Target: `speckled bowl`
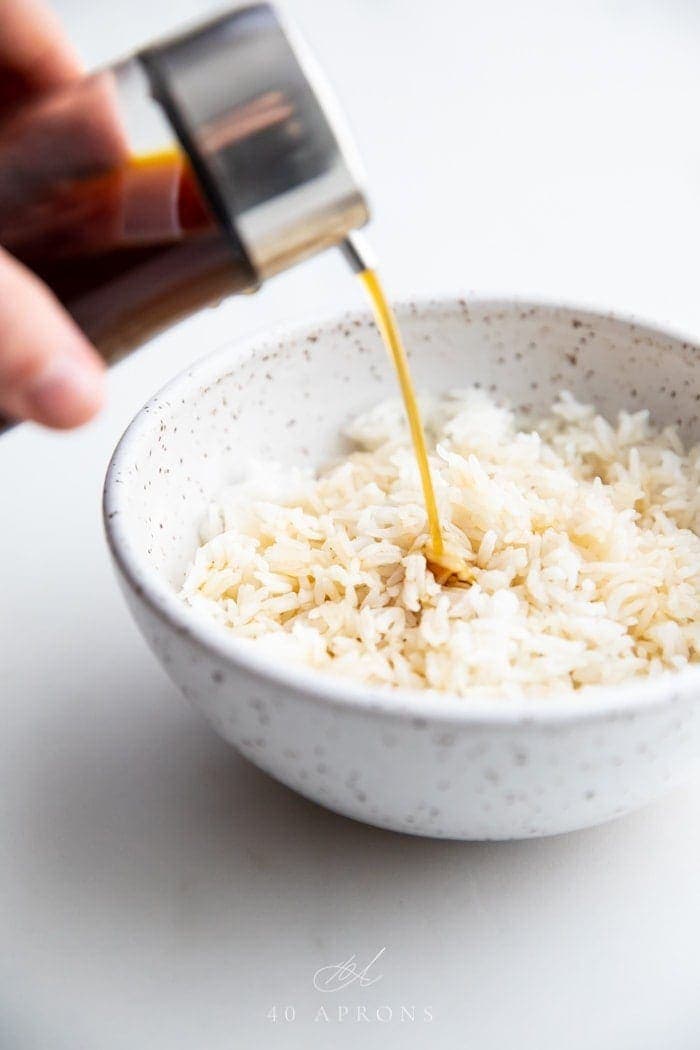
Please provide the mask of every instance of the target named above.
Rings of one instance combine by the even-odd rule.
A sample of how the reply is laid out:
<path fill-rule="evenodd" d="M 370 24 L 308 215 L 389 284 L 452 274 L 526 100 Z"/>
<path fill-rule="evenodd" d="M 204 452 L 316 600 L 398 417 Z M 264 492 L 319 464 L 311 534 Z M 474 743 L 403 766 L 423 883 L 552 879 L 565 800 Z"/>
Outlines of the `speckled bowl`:
<path fill-rule="evenodd" d="M 257 765 L 304 795 L 358 820 L 413 834 L 469 839 L 525 838 L 561 832 L 599 823 L 645 804 L 681 778 L 700 754 L 700 667 L 631 686 L 524 702 L 475 702 L 403 692 L 389 693 L 276 662 L 244 650 L 222 627 L 197 616 L 177 599 L 178 587 L 197 543 L 197 530 L 209 498 L 237 476 L 248 458 L 272 458 L 289 463 L 322 463 L 339 451 L 339 427 L 354 414 L 395 392 L 395 381 L 368 315 L 352 315 L 321 325 L 266 336 L 220 350 L 177 378 L 145 406 L 122 437 L 107 473 L 104 504 L 107 535 L 127 601 L 147 641 L 176 684 L 221 735 Z M 506 396 L 526 411 L 545 410 L 559 389 L 568 388 L 613 416 L 619 408 L 651 407 L 657 421 L 679 423 L 686 438 L 700 438 L 700 350 L 684 341 L 625 320 L 555 306 L 452 300 L 408 304 L 398 310 L 419 389 L 442 390 L 475 382 Z"/>

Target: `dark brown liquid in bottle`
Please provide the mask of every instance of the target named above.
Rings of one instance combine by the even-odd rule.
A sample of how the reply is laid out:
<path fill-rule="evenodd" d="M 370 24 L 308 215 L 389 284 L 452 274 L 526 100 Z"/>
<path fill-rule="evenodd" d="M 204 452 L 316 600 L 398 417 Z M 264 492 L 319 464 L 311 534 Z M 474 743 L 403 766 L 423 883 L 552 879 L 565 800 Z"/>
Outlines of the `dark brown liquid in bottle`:
<path fill-rule="evenodd" d="M 19 207 L 0 210 L 0 242 L 45 281 L 106 358 L 112 360 L 175 320 L 230 293 L 249 289 L 254 281 L 247 262 L 217 224 L 185 156 L 177 150 L 126 159 L 112 168 L 80 177 L 43 178 L 39 184 L 23 188 Z"/>

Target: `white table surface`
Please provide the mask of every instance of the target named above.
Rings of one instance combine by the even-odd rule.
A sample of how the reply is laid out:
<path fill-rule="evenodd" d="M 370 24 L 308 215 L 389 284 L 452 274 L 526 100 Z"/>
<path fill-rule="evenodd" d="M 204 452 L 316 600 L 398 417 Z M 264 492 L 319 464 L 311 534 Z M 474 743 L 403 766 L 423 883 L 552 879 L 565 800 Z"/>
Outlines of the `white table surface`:
<path fill-rule="evenodd" d="M 107 459 L 125 424 L 147 396 L 187 362 L 229 338 L 281 320 L 300 319 L 361 301 L 338 259 L 329 256 L 274 281 L 255 300 L 236 300 L 180 326 L 111 374 L 109 408 L 95 426 L 61 437 L 24 427 L 0 444 L 2 572 L 0 579 L 0 930 L 0 1045 L 8 1050 L 229 1050 L 236 1048 L 423 1047 L 525 1050 L 694 1050 L 700 1042 L 700 780 L 637 815 L 600 829 L 540 842 L 482 845 L 415 840 L 361 826 L 325 812 L 268 779 L 220 742 L 178 696 L 140 639 L 117 592 L 102 536 L 98 499 Z M 394 293 L 464 289 L 562 298 L 629 311 L 700 334 L 697 245 L 700 241 L 700 8 L 694 0 L 608 0 L 604 2 L 431 0 L 298 0 L 290 5 L 331 74 L 365 155 L 375 209 L 373 236 Z M 208 0 L 60 0 L 57 4 L 88 63 L 104 62 L 149 36 L 212 7 Z M 384 946 L 377 985 L 324 997 L 311 984 L 315 970 L 354 954 L 364 963 Z M 392 1006 L 392 1021 L 337 1019 L 340 1005 Z M 295 1008 L 295 1020 L 273 1022 L 265 1016 L 272 1006 Z M 401 1004 L 417 1008 L 414 1022 L 398 1018 Z M 330 1020 L 312 1020 L 323 1005 Z"/>

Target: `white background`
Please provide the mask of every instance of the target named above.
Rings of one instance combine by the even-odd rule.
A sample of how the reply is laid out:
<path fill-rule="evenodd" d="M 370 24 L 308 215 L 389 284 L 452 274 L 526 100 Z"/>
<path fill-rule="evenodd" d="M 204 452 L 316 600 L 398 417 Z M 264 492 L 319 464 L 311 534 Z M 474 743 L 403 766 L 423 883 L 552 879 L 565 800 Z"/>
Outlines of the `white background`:
<path fill-rule="evenodd" d="M 99 514 L 100 487 L 108 456 L 127 421 L 149 394 L 186 363 L 225 340 L 259 327 L 361 302 L 339 259 L 327 256 L 274 281 L 253 300 L 235 300 L 178 327 L 112 373 L 109 409 L 98 423 L 75 435 L 55 436 L 25 427 L 0 441 L 0 676 L 2 728 L 0 735 L 0 1046 L 12 1050 L 233 1050 L 237 1048 L 451 1047 L 479 1050 L 694 1050 L 700 1043 L 700 782 L 637 815 L 600 829 L 540 842 L 480 845 L 415 840 L 363 827 L 323 811 L 264 777 L 216 739 L 180 699 L 145 648 L 121 603 L 106 556 Z M 375 213 L 372 235 L 394 294 L 462 289 L 561 298 L 634 312 L 700 336 L 698 253 L 700 226 L 700 4 L 691 0 L 546 1 L 542 0 L 297 0 L 288 4 L 332 77 L 365 156 Z M 105 61 L 212 5 L 205 0 L 56 0 L 87 64 Z M 366 961 L 383 946 L 382 981 L 370 990 L 323 997 L 311 986 L 314 970 L 352 954 Z M 433 1023 L 311 1021 L 320 1004 L 333 1016 L 339 1004 L 431 1007 Z M 272 1005 L 296 1007 L 296 1021 L 271 1023 L 265 1015 Z"/>

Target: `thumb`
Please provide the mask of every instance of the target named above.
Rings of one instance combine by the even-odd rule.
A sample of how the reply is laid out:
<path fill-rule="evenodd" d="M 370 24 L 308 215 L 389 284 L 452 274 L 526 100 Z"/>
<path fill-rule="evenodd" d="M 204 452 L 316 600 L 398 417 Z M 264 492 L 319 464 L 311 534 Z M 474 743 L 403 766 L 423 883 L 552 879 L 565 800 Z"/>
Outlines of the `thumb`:
<path fill-rule="evenodd" d="M 30 419 L 55 428 L 71 428 L 89 420 L 101 406 L 104 395 L 104 364 L 80 330 L 43 283 L 0 247 L 0 412 L 16 419 Z"/>

